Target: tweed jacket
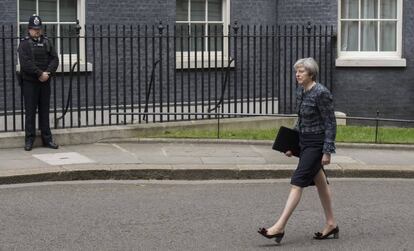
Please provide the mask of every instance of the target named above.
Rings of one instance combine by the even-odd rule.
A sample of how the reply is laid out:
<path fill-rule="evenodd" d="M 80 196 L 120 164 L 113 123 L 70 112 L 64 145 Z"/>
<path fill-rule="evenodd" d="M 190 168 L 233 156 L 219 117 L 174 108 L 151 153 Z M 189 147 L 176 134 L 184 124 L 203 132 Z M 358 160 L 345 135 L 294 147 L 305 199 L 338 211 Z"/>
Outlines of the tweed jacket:
<path fill-rule="evenodd" d="M 336 122 L 334 111 L 333 100 L 331 93 L 326 87 L 319 83 L 316 83 L 311 89 L 307 91 L 301 86 L 297 89 L 296 98 L 296 110 L 298 114 L 298 119 L 294 129 L 298 131 L 302 134 L 324 134 L 324 138 L 323 153 L 335 153 Z"/>

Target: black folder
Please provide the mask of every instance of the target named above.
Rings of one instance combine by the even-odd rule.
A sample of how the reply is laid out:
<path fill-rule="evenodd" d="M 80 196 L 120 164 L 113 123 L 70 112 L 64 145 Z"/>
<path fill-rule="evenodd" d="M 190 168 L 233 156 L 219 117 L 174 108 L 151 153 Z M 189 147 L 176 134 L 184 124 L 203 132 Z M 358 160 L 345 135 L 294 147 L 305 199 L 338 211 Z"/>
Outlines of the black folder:
<path fill-rule="evenodd" d="M 282 126 L 281 126 L 279 130 L 275 140 L 273 144 L 272 149 L 284 153 L 290 150 L 293 154 L 294 156 L 299 157 L 300 152 L 299 141 L 299 133 L 296 131 L 292 129 Z"/>

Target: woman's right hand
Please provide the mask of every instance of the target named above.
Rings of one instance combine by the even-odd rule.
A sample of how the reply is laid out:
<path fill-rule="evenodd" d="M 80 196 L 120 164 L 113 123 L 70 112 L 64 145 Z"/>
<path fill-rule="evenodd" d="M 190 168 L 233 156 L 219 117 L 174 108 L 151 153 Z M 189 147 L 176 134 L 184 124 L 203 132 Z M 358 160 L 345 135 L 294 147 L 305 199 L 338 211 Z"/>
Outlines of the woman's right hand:
<path fill-rule="evenodd" d="M 292 152 L 293 151 L 288 150 L 290 151 L 285 152 L 285 154 L 287 157 L 291 157 L 293 155 Z"/>

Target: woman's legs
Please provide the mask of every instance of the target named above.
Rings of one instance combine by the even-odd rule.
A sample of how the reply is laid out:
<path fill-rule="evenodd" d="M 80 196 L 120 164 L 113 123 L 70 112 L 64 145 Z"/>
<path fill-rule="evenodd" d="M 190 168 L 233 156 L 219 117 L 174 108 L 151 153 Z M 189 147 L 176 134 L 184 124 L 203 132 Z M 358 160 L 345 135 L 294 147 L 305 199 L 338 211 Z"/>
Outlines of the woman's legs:
<path fill-rule="evenodd" d="M 267 230 L 267 234 L 272 235 L 278 233 L 284 232 L 284 229 L 289 219 L 299 202 L 302 194 L 303 188 L 302 188 L 298 186 L 292 185 L 286 204 L 284 209 L 281 215 L 275 224 Z"/>
<path fill-rule="evenodd" d="M 322 234 L 326 234 L 337 226 L 336 223 L 333 213 L 332 204 L 331 193 L 328 185 L 326 181 L 326 177 L 325 174 L 321 168 L 316 176 L 315 175 L 314 181 L 318 191 L 319 196 L 322 206 L 324 210 L 326 220 L 326 224 L 323 230 Z"/>

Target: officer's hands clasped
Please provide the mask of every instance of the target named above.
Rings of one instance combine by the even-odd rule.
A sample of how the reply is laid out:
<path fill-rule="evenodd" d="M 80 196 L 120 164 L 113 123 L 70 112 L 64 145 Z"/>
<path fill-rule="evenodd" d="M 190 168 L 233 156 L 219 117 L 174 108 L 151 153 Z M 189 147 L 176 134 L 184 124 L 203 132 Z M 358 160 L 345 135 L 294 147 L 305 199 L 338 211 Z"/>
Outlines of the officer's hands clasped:
<path fill-rule="evenodd" d="M 48 81 L 49 77 L 49 74 L 51 74 L 47 72 L 43 72 L 41 76 L 40 75 L 39 80 L 40 82 L 44 82 Z"/>

